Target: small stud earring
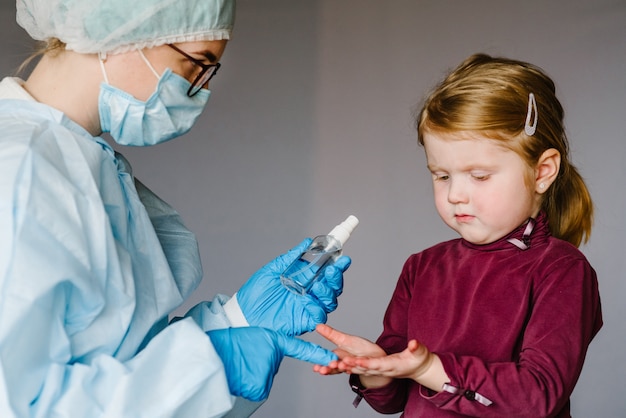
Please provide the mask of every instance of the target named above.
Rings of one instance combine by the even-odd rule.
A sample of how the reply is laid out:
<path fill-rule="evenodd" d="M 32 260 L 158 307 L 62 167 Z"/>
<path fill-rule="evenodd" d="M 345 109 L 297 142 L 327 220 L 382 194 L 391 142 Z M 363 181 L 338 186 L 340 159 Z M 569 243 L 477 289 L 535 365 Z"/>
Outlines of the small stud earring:
<path fill-rule="evenodd" d="M 543 182 L 539 184 L 540 189 L 542 189 L 542 191 L 545 187 L 545 182 L 544 184 Z"/>

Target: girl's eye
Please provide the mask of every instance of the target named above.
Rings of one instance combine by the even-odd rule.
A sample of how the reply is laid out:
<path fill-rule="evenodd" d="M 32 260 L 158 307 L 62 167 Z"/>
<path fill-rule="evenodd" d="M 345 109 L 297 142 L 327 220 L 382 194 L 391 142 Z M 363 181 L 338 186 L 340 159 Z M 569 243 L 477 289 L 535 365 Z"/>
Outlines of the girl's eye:
<path fill-rule="evenodd" d="M 472 178 L 479 181 L 484 181 L 488 179 L 490 175 L 484 174 L 474 173 L 476 174 L 472 174 Z"/>
<path fill-rule="evenodd" d="M 446 181 L 449 179 L 449 175 L 443 174 L 437 174 L 433 173 L 433 179 L 436 181 Z"/>

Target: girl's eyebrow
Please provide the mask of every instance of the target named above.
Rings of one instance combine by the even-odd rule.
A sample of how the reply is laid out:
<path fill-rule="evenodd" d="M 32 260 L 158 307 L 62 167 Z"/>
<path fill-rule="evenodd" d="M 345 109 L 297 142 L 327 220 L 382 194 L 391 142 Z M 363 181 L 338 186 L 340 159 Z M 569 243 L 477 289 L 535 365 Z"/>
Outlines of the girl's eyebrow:
<path fill-rule="evenodd" d="M 460 168 L 459 171 L 463 172 L 478 171 L 491 171 L 495 170 L 494 165 L 490 164 L 469 164 Z M 427 169 L 432 172 L 441 171 L 448 171 L 434 164 L 427 164 Z"/>

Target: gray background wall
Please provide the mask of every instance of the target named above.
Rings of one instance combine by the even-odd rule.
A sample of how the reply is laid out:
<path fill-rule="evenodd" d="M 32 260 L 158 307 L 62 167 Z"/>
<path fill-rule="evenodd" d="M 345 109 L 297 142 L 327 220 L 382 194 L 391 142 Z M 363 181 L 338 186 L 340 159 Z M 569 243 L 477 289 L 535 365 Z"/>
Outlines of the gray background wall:
<path fill-rule="evenodd" d="M 345 292 L 329 323 L 337 328 L 375 340 L 381 329 L 381 319 L 406 256 L 455 235 L 442 224 L 432 204 L 430 178 L 424 163 L 423 151 L 416 144 L 412 113 L 426 91 L 448 70 L 474 51 L 528 60 L 544 68 L 555 79 L 564 108 L 573 157 L 587 181 L 596 203 L 596 224 L 590 243 L 582 248 L 598 272 L 606 325 L 591 345 L 583 373 L 573 396 L 574 416 L 626 417 L 624 396 L 626 263 L 624 249 L 626 201 L 624 189 L 626 173 L 626 0 L 511 1 L 307 0 L 239 0 L 235 36 L 226 51 L 219 76 L 212 83 L 213 96 L 202 119 L 186 138 L 148 149 L 122 149 L 133 164 L 137 176 L 178 209 L 199 238 L 206 278 L 186 308 L 217 293 L 231 294 L 260 266 L 306 237 L 325 233 L 351 213 L 362 219 L 346 251 L 354 261 L 345 278 Z M 257 417 L 361 417 L 378 416 L 364 403 L 356 411 L 344 376 L 322 377 L 312 373 L 310 365 L 287 359 L 283 364 L 268 402 L 257 412 Z M 3 0 L 0 9 L 0 71 L 8 75 L 24 57 L 29 38 L 14 22 L 14 2 Z M 321 342 L 318 336 L 306 337 Z"/>

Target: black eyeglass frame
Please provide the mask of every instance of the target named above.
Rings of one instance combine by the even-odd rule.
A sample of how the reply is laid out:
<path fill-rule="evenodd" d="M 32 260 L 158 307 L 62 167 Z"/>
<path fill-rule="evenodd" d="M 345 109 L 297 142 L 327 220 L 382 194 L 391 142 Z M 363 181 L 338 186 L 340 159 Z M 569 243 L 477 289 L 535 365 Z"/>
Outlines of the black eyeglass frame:
<path fill-rule="evenodd" d="M 219 62 L 215 64 L 206 64 L 201 61 L 194 58 L 182 50 L 175 46 L 171 44 L 167 44 L 168 46 L 176 51 L 195 64 L 201 67 L 201 71 L 195 78 L 187 92 L 187 96 L 191 97 L 195 96 L 203 87 L 207 83 L 213 78 L 221 66 Z"/>

